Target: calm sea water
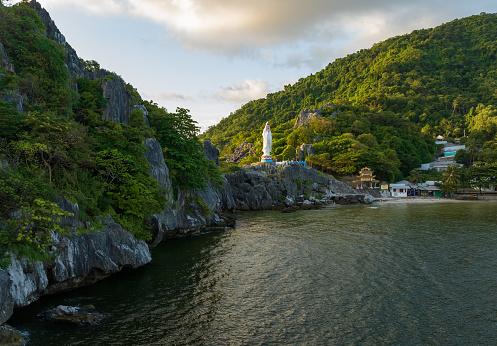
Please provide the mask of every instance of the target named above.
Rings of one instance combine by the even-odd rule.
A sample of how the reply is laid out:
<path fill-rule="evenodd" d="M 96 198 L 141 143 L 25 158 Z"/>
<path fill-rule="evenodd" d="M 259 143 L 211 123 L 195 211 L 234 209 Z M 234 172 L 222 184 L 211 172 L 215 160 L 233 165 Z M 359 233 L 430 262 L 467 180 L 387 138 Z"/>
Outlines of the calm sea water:
<path fill-rule="evenodd" d="M 461 203 L 454 204 L 351 206 L 335 206 L 325 209 L 287 214 L 272 211 L 238 213 L 237 229 L 164 243 L 155 249 L 152 263 L 136 270 L 127 270 L 92 286 L 52 297 L 47 297 L 19 312 L 9 322 L 28 336 L 29 345 L 241 345 L 294 344 L 302 345 L 383 344 L 411 345 L 428 344 L 497 344 L 497 203 Z M 74 305 L 92 304 L 100 311 L 111 315 L 99 326 L 76 326 L 51 323 L 36 316 L 39 312 L 59 304 Z"/>

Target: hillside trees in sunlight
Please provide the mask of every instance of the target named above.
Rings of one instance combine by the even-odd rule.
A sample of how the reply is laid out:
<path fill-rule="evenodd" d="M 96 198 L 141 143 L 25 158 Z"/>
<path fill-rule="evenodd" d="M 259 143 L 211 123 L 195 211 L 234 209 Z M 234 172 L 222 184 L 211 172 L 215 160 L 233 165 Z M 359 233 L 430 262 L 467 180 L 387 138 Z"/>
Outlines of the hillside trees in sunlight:
<path fill-rule="evenodd" d="M 269 94 L 265 98 L 249 102 L 210 128 L 199 137 L 211 140 L 225 155 L 229 154 L 242 142 L 256 136 L 265 122 L 269 121 L 272 128 L 284 135 L 274 142 L 273 150 L 279 155 L 287 145 L 297 145 L 310 140 L 302 138 L 302 133 L 308 130 L 293 130 L 296 116 L 304 109 L 316 109 L 328 103 L 336 105 L 339 112 L 337 116 L 331 117 L 334 107 L 322 111 L 323 118 L 315 120 L 308 128 L 314 133 L 310 145 L 348 132 L 357 138 L 365 134 L 372 134 L 380 147 L 373 151 L 368 147 L 371 156 L 388 149 L 393 149 L 400 164 L 394 160 L 391 166 L 399 169 L 400 173 L 388 173 L 387 176 L 408 176 L 411 169 L 422 163 L 430 162 L 435 151 L 432 138 L 437 135 L 455 138 L 473 135 L 481 151 L 485 142 L 491 140 L 495 133 L 493 122 L 493 108 L 497 103 L 497 73 L 496 45 L 497 39 L 497 16 L 493 14 L 482 14 L 452 21 L 431 29 L 416 30 L 409 34 L 393 37 L 328 64 L 324 69 L 299 80 L 294 85 L 286 85 L 282 91 Z M 361 163 L 369 162 L 367 154 Z M 326 165 L 328 161 L 322 158 L 321 162 Z"/>

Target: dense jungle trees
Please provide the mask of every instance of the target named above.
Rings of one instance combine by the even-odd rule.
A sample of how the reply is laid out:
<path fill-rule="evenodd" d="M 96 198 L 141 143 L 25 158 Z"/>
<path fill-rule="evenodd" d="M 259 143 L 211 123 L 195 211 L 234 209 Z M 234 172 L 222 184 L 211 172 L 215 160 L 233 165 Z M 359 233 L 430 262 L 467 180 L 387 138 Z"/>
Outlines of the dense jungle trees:
<path fill-rule="evenodd" d="M 47 246 L 50 239 L 50 230 L 61 228 L 56 225 L 57 218 L 69 216 L 54 203 L 59 196 L 79 204 L 81 221 L 90 221 L 95 229 L 100 228 L 98 218 L 109 214 L 119 223 L 140 239 L 150 240 L 149 225 L 144 221 L 152 214 L 164 209 L 166 201 L 165 193 L 177 194 L 177 189 L 202 189 L 209 180 L 215 183 L 219 181 L 220 173 L 216 166 L 205 158 L 197 137 L 198 129 L 187 110 L 179 108 L 174 114 L 149 102 L 143 102 L 135 89 L 127 84 L 134 103 L 143 104 L 148 109 L 151 126 L 147 127 L 142 110 L 135 110 L 128 117 L 129 125 L 102 120 L 103 109 L 108 105 L 102 91 L 103 79 L 71 78 L 66 67 L 63 47 L 45 36 L 45 28 L 37 12 L 29 8 L 25 1 L 10 7 L 0 6 L 0 83 L 0 96 L 19 95 L 27 112 L 19 113 L 16 98 L 0 99 L 0 266 L 9 262 L 5 256 L 7 249 L 32 258 L 44 259 L 51 254 Z M 173 191 L 162 191 L 149 173 L 148 161 L 143 154 L 147 150 L 143 143 L 149 137 L 156 138 L 164 148 L 164 154 L 173 182 Z M 83 62 L 89 72 L 101 69 L 95 61 Z"/>
<path fill-rule="evenodd" d="M 389 180 L 408 176 L 411 169 L 431 160 L 436 151 L 432 138 L 437 135 L 453 138 L 472 138 L 478 151 L 486 150 L 484 162 L 491 162 L 493 153 L 492 141 L 495 135 L 495 107 L 497 100 L 497 15 L 484 13 L 471 17 L 455 20 L 432 29 L 416 30 L 409 34 L 391 38 L 331 63 L 322 70 L 285 87 L 282 91 L 270 94 L 264 99 L 249 102 L 200 136 L 209 139 L 225 154 L 231 153 L 236 146 L 245 140 L 255 144 L 266 120 L 280 135 L 273 145 L 273 153 L 277 156 L 304 142 L 315 144 L 321 148 L 330 147 L 319 142 L 348 133 L 351 141 L 348 148 L 340 153 L 321 150 L 316 157 L 308 159 L 315 165 L 336 174 L 346 174 L 358 165 L 370 164 L 381 179 Z M 324 118 L 315 120 L 307 129 L 293 129 L 295 118 L 302 109 L 317 108 L 331 102 L 338 107 L 326 107 L 321 114 Z M 349 167 L 338 164 L 340 154 L 350 156 Z M 370 134 L 377 145 L 367 141 L 361 136 Z M 472 160 L 477 158 L 473 148 Z M 337 116 L 330 116 L 338 110 Z"/>

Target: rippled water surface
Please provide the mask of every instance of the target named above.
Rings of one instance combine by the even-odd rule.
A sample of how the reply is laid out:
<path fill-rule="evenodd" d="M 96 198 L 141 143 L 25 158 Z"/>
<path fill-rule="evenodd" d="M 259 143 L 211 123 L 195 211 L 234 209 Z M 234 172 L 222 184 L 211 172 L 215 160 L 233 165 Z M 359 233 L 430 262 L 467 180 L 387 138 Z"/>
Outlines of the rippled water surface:
<path fill-rule="evenodd" d="M 90 287 L 43 299 L 16 314 L 9 322 L 28 336 L 30 345 L 129 345 L 196 344 L 200 345 L 309 344 L 497 344 L 497 203 L 459 203 L 448 204 L 345 206 L 286 214 L 271 211 L 238 213 L 237 229 L 164 243 L 154 250 L 152 263 L 136 270 L 127 270 Z M 60 304 L 71 305 L 93 304 L 100 312 L 111 314 L 101 325 L 89 327 L 56 324 L 41 320 L 36 313 Z"/>

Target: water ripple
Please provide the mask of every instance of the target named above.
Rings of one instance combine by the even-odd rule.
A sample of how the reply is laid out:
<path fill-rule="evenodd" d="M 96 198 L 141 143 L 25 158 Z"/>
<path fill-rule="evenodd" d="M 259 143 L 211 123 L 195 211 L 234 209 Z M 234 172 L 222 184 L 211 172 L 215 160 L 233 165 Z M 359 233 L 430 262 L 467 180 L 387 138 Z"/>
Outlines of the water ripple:
<path fill-rule="evenodd" d="M 357 206 L 339 207 L 288 214 L 273 212 L 239 213 L 236 230 L 164 243 L 155 249 L 153 263 L 137 270 L 124 272 L 95 285 L 59 296 L 46 298 L 16 314 L 11 323 L 30 336 L 30 344 L 100 345 L 208 345 L 327 344 L 497 344 L 497 241 L 495 204 L 469 204 L 443 205 L 384 205 L 373 208 Z M 86 304 L 90 302 L 111 316 L 100 326 L 88 327 L 61 326 L 39 321 L 35 316 L 38 311 L 57 304 Z"/>

